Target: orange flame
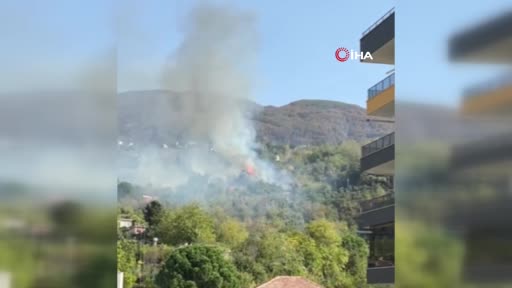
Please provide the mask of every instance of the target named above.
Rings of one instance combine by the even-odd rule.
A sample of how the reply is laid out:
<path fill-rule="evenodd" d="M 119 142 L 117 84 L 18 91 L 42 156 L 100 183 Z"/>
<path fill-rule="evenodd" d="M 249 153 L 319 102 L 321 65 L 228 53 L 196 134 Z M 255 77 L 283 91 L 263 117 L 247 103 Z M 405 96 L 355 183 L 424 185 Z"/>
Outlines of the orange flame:
<path fill-rule="evenodd" d="M 248 175 L 253 176 L 255 175 L 254 167 L 251 164 L 247 163 L 245 169 Z"/>

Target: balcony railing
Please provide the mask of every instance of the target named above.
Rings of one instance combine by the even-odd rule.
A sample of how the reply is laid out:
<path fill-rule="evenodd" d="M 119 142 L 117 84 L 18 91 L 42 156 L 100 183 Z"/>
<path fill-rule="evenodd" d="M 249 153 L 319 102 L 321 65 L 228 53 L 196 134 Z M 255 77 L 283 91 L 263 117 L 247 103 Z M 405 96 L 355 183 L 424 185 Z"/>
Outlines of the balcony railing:
<path fill-rule="evenodd" d="M 394 7 L 387 12 L 362 33 L 362 37 L 364 37 L 366 35 L 372 30 L 385 20 L 387 17 L 393 13 L 394 13 Z"/>
<path fill-rule="evenodd" d="M 381 81 L 370 88 L 368 90 L 368 100 L 370 100 L 376 96 L 377 95 L 389 88 L 395 84 L 395 74 L 393 73 Z"/>
<path fill-rule="evenodd" d="M 395 140 L 394 137 L 395 136 L 394 132 L 393 132 L 378 139 L 370 143 L 363 146 L 362 147 L 362 157 L 364 157 L 371 154 L 381 150 L 392 145 L 394 145 Z"/>
<path fill-rule="evenodd" d="M 387 256 L 372 258 L 368 259 L 368 266 L 369 268 L 382 267 L 391 267 L 395 265 L 394 262 L 394 255 L 385 255 Z"/>
<path fill-rule="evenodd" d="M 466 97 L 466 99 L 480 95 L 483 93 L 490 91 L 496 90 L 509 85 L 512 85 L 512 71 L 508 71 L 508 72 L 501 76 L 497 78 L 482 84 L 479 84 L 469 88 L 464 91 L 464 97 Z"/>
<path fill-rule="evenodd" d="M 367 200 L 360 202 L 360 206 L 362 211 L 367 211 L 375 209 L 379 207 L 383 207 L 388 205 L 392 205 L 394 202 L 394 193 L 390 193 L 382 196 Z"/>

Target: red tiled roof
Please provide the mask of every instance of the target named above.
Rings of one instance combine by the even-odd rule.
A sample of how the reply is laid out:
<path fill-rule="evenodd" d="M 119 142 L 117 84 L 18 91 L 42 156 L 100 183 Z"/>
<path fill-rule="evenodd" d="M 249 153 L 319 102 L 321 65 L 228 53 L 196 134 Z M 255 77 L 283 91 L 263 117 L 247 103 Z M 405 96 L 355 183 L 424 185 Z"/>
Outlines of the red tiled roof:
<path fill-rule="evenodd" d="M 313 282 L 302 277 L 296 276 L 278 276 L 268 282 L 263 284 L 256 288 L 321 288 L 323 287 Z"/>

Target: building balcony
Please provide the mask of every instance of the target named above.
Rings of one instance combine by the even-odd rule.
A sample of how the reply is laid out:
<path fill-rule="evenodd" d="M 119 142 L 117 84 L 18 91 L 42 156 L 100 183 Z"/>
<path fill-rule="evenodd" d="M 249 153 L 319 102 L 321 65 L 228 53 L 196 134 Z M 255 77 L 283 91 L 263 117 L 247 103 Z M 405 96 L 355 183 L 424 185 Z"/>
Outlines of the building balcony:
<path fill-rule="evenodd" d="M 383 196 L 364 201 L 360 203 L 361 212 L 357 219 L 358 225 L 364 229 L 371 229 L 371 227 L 392 223 L 394 222 L 395 214 L 395 203 L 394 194 L 390 193 Z"/>
<path fill-rule="evenodd" d="M 373 210 L 386 206 L 393 204 L 394 204 L 394 193 L 389 193 L 382 196 L 363 201 L 360 203 L 361 211 L 362 212 Z"/>
<path fill-rule="evenodd" d="M 390 176 L 394 175 L 394 159 L 395 157 L 394 132 L 393 132 L 374 141 L 366 145 L 362 146 L 362 157 L 360 162 L 361 170 L 362 171 L 368 174 L 372 174 L 386 176 Z"/>
<path fill-rule="evenodd" d="M 449 48 L 450 59 L 458 61 L 495 63 L 512 62 L 512 37 L 512 11 L 508 11 L 485 22 L 467 29 L 457 34 L 450 39 Z"/>
<path fill-rule="evenodd" d="M 393 73 L 369 89 L 368 89 L 367 112 L 368 115 L 373 116 L 385 117 L 389 118 L 394 117 L 395 111 L 395 74 Z"/>
<path fill-rule="evenodd" d="M 393 265 L 394 266 L 373 267 L 369 267 L 367 270 L 367 283 L 370 284 L 391 284 L 395 282 L 395 266 Z"/>
<path fill-rule="evenodd" d="M 512 110 L 512 71 L 503 75 L 498 78 L 483 84 L 478 85 L 470 88 L 465 91 L 462 106 L 462 113 L 465 115 L 482 115 L 489 114 L 494 116 L 499 115 L 509 115 Z"/>
<path fill-rule="evenodd" d="M 478 140 L 456 145 L 452 148 L 451 155 L 451 168 L 457 171 L 476 176 L 488 178 L 508 178 L 512 169 L 512 132 L 491 136 Z"/>
<path fill-rule="evenodd" d="M 382 196 L 365 201 L 360 203 L 361 209 L 361 213 L 357 219 L 358 224 L 361 230 L 359 232 L 363 238 L 367 241 L 369 247 L 369 251 L 367 275 L 367 281 L 369 284 L 388 283 L 394 283 L 394 238 L 394 194 L 390 193 Z"/>
<path fill-rule="evenodd" d="M 394 41 L 395 35 L 395 13 L 394 9 L 391 9 L 364 32 L 360 41 L 360 51 L 364 53 L 369 52 L 372 54 L 373 59 L 361 59 L 361 62 L 375 63 L 390 64 L 394 64 L 395 60 L 394 58 L 395 45 Z"/>

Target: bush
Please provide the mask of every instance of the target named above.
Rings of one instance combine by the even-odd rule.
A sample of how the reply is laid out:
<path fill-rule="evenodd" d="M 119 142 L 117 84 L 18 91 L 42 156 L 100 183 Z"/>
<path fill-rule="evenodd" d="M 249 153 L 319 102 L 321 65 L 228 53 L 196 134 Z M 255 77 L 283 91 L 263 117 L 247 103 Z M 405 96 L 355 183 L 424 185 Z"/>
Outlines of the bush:
<path fill-rule="evenodd" d="M 157 236 L 165 243 L 173 245 L 178 245 L 198 243 L 210 243 L 215 241 L 214 224 L 210 216 L 197 205 L 189 205 L 181 208 L 174 212 L 167 213 L 161 220 L 157 229 Z"/>
<path fill-rule="evenodd" d="M 160 288 L 201 288 L 205 287 L 212 288 L 237 288 L 241 287 L 239 280 L 241 276 L 231 262 L 227 260 L 222 250 L 213 246 L 195 245 L 180 248 L 172 252 L 161 271 L 157 274 L 156 283 Z"/>

